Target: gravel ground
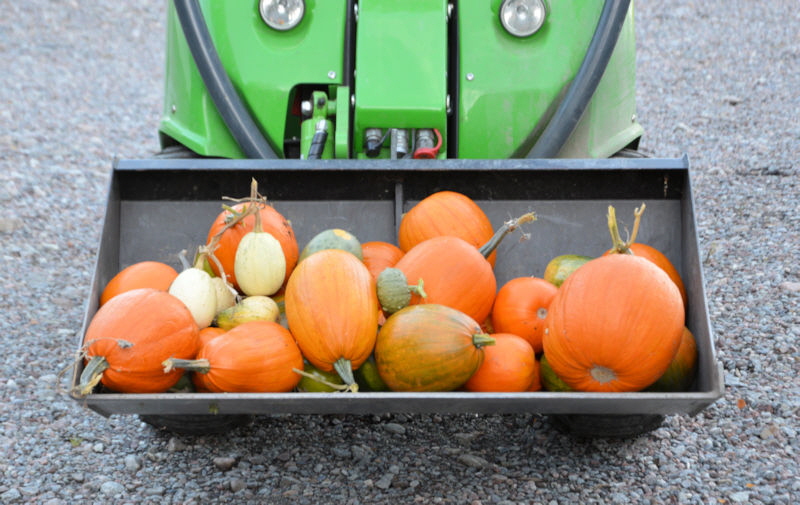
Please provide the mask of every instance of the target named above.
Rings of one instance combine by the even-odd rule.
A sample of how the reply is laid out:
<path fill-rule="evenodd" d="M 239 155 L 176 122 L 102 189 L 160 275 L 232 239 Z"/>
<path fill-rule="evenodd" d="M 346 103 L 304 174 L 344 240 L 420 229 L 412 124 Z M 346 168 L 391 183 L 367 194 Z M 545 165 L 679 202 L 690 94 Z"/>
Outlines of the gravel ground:
<path fill-rule="evenodd" d="M 582 441 L 559 434 L 544 417 L 533 415 L 302 416 L 265 418 L 221 436 L 186 436 L 157 431 L 134 416 L 101 417 L 56 392 L 57 374 L 75 348 L 99 236 L 109 170 L 114 157 L 148 157 L 156 150 L 163 75 L 164 1 L 92 2 L 31 0 L 4 3 L 0 26 L 0 237 L 2 241 L 2 335 L 6 351 L 0 359 L 0 503 L 471 503 L 613 503 L 794 504 L 800 502 L 798 336 L 800 214 L 797 209 L 800 150 L 800 46 L 797 1 L 638 1 L 636 15 L 639 44 L 639 115 L 646 131 L 642 149 L 659 157 L 690 155 L 711 320 L 727 383 L 726 396 L 695 417 L 668 416 L 661 428 L 635 439 Z"/>

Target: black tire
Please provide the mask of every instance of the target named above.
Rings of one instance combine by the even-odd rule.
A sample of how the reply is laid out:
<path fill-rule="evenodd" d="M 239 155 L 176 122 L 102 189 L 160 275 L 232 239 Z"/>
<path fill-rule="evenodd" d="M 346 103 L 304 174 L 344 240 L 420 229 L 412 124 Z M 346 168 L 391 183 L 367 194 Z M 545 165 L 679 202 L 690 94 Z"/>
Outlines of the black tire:
<path fill-rule="evenodd" d="M 165 147 L 153 156 L 158 159 L 185 159 L 200 158 L 201 156 L 181 144 L 176 144 Z"/>
<path fill-rule="evenodd" d="M 664 415 L 593 415 L 571 414 L 548 415 L 551 424 L 560 432 L 578 438 L 633 438 L 647 433 L 660 427 L 664 420 Z"/>
<path fill-rule="evenodd" d="M 139 415 L 139 419 L 157 429 L 180 434 L 199 435 L 225 433 L 230 431 L 236 428 L 246 426 L 252 423 L 253 417 L 249 415 L 190 415 Z"/>

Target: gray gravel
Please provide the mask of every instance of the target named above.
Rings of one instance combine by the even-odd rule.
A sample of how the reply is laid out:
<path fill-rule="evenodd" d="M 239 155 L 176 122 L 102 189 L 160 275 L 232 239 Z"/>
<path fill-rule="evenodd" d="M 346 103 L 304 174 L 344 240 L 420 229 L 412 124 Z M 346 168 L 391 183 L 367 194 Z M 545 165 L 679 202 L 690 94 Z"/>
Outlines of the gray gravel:
<path fill-rule="evenodd" d="M 91 2 L 33 0 L 2 3 L 0 22 L 0 215 L 3 353 L 0 362 L 0 503 L 393 503 L 544 504 L 611 503 L 794 504 L 800 502 L 798 303 L 800 297 L 798 183 L 800 152 L 800 15 L 795 0 L 638 1 L 636 15 L 639 50 L 639 117 L 647 132 L 641 148 L 657 157 L 690 154 L 711 318 L 728 385 L 725 397 L 695 417 L 669 416 L 661 428 L 635 439 L 578 441 L 556 432 L 546 419 L 536 415 L 290 416 L 266 418 L 222 436 L 180 436 L 157 431 L 134 416 L 102 418 L 54 391 L 58 372 L 74 350 L 98 241 L 109 168 L 114 157 L 149 157 L 157 148 L 156 130 L 161 106 L 165 1 Z"/>

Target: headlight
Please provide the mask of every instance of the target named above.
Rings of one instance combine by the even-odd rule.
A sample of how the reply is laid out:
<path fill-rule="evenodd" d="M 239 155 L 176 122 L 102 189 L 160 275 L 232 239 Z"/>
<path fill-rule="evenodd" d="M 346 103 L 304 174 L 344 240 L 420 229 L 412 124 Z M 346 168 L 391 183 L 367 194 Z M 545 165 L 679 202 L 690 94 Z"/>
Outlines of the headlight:
<path fill-rule="evenodd" d="M 544 22 L 546 11 L 544 4 L 542 0 L 504 0 L 500 7 L 500 20 L 504 28 L 511 34 L 518 37 L 526 37 L 533 34 L 540 29 Z"/>
<path fill-rule="evenodd" d="M 304 15 L 305 8 L 305 4 L 304 0 L 260 0 L 259 5 L 259 11 L 262 18 L 267 25 L 274 29 L 283 31 L 292 29 L 301 21 Z"/>

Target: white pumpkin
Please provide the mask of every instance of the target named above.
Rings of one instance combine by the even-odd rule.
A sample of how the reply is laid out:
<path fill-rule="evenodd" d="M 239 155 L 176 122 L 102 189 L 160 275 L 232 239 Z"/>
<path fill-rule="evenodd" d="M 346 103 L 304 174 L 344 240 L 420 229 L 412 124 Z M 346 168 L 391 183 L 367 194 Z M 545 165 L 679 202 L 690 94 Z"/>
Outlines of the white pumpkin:
<path fill-rule="evenodd" d="M 279 241 L 269 233 L 255 230 L 246 234 L 239 243 L 235 256 L 234 265 L 234 271 L 240 291 L 249 296 L 258 295 L 267 296 L 276 293 L 283 283 L 286 271 L 286 260 Z"/>
<path fill-rule="evenodd" d="M 209 274 L 201 269 L 192 267 L 184 270 L 174 279 L 168 291 L 183 302 L 191 312 L 199 328 L 204 328 L 210 325 L 216 315 L 217 301 L 216 290 Z"/>

